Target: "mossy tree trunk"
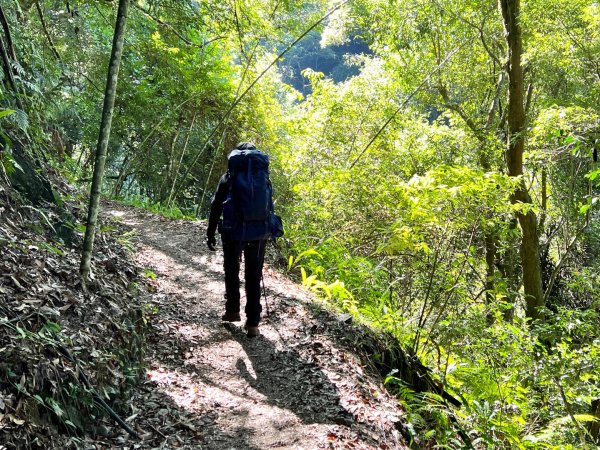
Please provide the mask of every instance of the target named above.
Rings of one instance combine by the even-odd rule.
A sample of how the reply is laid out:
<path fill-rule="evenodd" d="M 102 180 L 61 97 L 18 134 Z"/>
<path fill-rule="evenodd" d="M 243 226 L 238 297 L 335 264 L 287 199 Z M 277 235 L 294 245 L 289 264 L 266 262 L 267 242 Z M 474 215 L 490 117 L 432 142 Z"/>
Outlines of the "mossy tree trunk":
<path fill-rule="evenodd" d="M 94 170 L 92 182 L 88 209 L 87 226 L 84 240 L 80 271 L 81 276 L 84 281 L 89 277 L 95 232 L 99 209 L 99 203 L 106 159 L 117 86 L 118 76 L 122 53 L 129 0 L 119 0 L 118 10 L 114 34 L 104 99 L 103 111 L 95 158 Z"/>
<path fill-rule="evenodd" d="M 520 7 L 520 0 L 500 0 L 508 52 L 508 72 L 509 78 L 508 111 L 508 140 L 506 154 L 507 169 L 510 177 L 518 177 L 523 175 L 523 154 L 525 142 L 526 120 L 524 101 L 524 76 L 521 58 L 523 50 L 521 29 L 519 21 Z M 522 238 L 520 250 L 524 290 L 526 302 L 526 316 L 534 320 L 543 320 L 541 308 L 544 304 L 544 296 L 542 288 L 541 268 L 539 254 L 539 239 L 537 231 L 537 217 L 530 208 L 525 208 L 516 214 L 522 231 Z M 525 207 L 529 206 L 532 202 L 523 179 L 511 197 L 514 204 L 521 204 Z"/>

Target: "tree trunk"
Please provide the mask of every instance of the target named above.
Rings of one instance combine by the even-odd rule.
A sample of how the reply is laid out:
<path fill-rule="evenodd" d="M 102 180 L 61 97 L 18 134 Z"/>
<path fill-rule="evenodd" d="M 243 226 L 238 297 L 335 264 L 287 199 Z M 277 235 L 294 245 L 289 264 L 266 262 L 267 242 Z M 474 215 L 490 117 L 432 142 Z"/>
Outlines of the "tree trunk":
<path fill-rule="evenodd" d="M 36 1 L 35 4 L 43 31 L 47 39 L 48 43 L 53 55 L 58 62 L 62 64 L 62 60 L 55 46 L 51 36 L 47 28 L 44 17 L 42 9 L 38 1 Z"/>
<path fill-rule="evenodd" d="M 12 57 L 13 61 L 17 62 L 12 38 L 6 17 L 1 6 L 0 7 L 0 22 L 2 26 L 4 35 L 4 39 L 0 38 L 0 56 L 2 59 L 2 67 L 6 78 L 15 96 L 15 103 L 20 110 L 24 110 L 23 105 L 19 97 L 21 95 L 15 82 L 14 76 L 10 59 Z M 4 44 L 4 40 L 6 41 L 6 45 Z"/>
<path fill-rule="evenodd" d="M 596 399 L 591 402 L 591 414 L 596 417 L 596 421 L 590 423 L 588 427 L 589 432 L 593 440 L 596 444 L 600 444 L 600 399 Z"/>
<path fill-rule="evenodd" d="M 124 185 L 124 183 L 128 175 L 124 170 L 128 165 L 130 158 L 130 153 L 126 153 L 122 163 L 121 168 L 115 182 L 114 190 L 113 194 L 114 198 L 118 198 L 120 195 Z"/>
<path fill-rule="evenodd" d="M 495 288 L 496 249 L 496 237 L 494 233 L 490 231 L 486 231 L 484 234 L 485 248 L 486 273 L 485 284 L 486 295 L 485 293 L 486 303 L 489 306 L 495 304 L 496 301 Z M 489 324 L 493 323 L 494 316 L 488 314 L 487 320 Z"/>
<path fill-rule="evenodd" d="M 508 308 L 503 311 L 503 317 L 505 322 L 512 323 L 514 319 L 515 309 L 514 307 L 520 286 L 519 265 L 519 256 L 517 250 L 514 246 L 509 244 L 504 250 L 501 257 L 497 258 L 497 267 L 506 283 L 507 297 Z M 508 225 L 510 231 L 514 230 L 517 226 L 517 218 L 512 218 Z"/>
<path fill-rule="evenodd" d="M 176 145 L 180 132 L 182 118 L 181 115 L 176 127 L 171 139 L 169 146 L 168 164 L 167 165 L 166 173 L 161 184 L 159 194 L 160 202 L 164 203 L 167 201 L 173 175 L 173 169 L 175 165 L 176 153 Z"/>
<path fill-rule="evenodd" d="M 196 118 L 196 112 L 194 112 L 186 138 L 184 145 L 176 165 L 174 169 L 174 174 L 172 180 L 172 182 L 167 200 L 167 207 L 173 203 L 174 199 L 175 189 L 179 171 L 186 153 L 190 137 Z"/>
<path fill-rule="evenodd" d="M 524 88 L 524 79 L 521 61 L 522 53 L 522 36 L 519 22 L 520 0 L 500 0 L 508 52 L 509 97 L 508 102 L 508 141 L 506 153 L 506 158 L 508 173 L 510 177 L 518 177 L 523 175 L 523 158 L 525 125 Z M 520 249 L 524 289 L 526 304 L 526 316 L 534 320 L 542 320 L 543 316 L 540 309 L 544 304 L 539 253 L 539 239 L 537 231 L 537 216 L 531 210 L 516 213 L 522 232 L 522 239 Z M 526 205 L 531 204 L 531 200 L 523 180 L 512 196 L 512 202 L 516 204 L 520 203 Z"/>
<path fill-rule="evenodd" d="M 95 158 L 94 171 L 92 182 L 88 209 L 87 226 L 84 241 L 80 270 L 81 278 L 85 282 L 89 276 L 95 231 L 99 209 L 99 203 L 109 138 L 116 93 L 119 69 L 121 60 L 129 0 L 119 0 L 118 9 L 110 61 L 108 71 L 103 110 L 99 136 Z"/>

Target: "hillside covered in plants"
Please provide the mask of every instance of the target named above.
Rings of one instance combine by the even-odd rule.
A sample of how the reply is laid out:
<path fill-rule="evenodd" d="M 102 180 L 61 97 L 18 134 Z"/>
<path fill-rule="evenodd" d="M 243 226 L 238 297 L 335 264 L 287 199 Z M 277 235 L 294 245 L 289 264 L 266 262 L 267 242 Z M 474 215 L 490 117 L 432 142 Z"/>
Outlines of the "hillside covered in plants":
<path fill-rule="evenodd" d="M 307 427 L 289 426 L 280 441 L 269 441 L 249 424 L 239 448 L 357 448 L 590 449 L 600 445 L 600 165 L 600 4 L 591 0 L 268 0 L 257 2 L 234 0 L 0 0 L 0 424 L 0 448 L 39 448 L 53 441 L 58 448 L 123 448 L 127 443 L 144 448 L 232 448 L 236 426 L 254 410 L 228 413 L 249 404 L 196 387 L 218 385 L 214 373 L 184 369 L 203 364 L 200 354 L 210 348 L 215 361 L 235 355 L 239 372 L 230 385 L 246 384 L 259 393 L 251 399 L 264 414 L 255 422 L 276 434 L 279 425 L 265 420 L 281 408 Z M 286 233 L 267 254 L 274 312 L 257 347 L 251 347 L 235 329 L 216 332 L 222 287 L 217 260 L 203 249 L 212 196 L 235 145 L 251 141 L 270 156 L 275 208 L 282 217 Z M 172 385 L 167 408 L 149 392 Z M 195 406 L 183 397 L 199 390 L 211 400 Z M 210 306 L 193 306 L 194 285 Z M 293 373 L 305 374 L 296 393 Z M 251 372 L 272 364 L 279 372 Z M 351 377 L 335 372 L 335 360 Z"/>

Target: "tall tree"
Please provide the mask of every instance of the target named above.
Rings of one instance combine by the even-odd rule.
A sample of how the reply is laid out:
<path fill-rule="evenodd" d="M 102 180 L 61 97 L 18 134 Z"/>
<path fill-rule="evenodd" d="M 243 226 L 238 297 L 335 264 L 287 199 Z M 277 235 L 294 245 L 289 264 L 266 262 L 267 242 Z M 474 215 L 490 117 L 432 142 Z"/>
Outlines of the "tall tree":
<path fill-rule="evenodd" d="M 81 277 L 85 281 L 89 275 L 97 220 L 99 209 L 99 203 L 106 159 L 116 93 L 119 69 L 121 60 L 129 0 L 119 0 L 119 4 L 116 21 L 104 99 L 103 111 L 95 157 L 94 172 L 92 182 L 88 209 L 87 226 L 84 240 L 80 271 Z"/>
<path fill-rule="evenodd" d="M 508 63 L 507 67 L 509 78 L 508 107 L 508 141 L 505 155 L 507 164 L 507 170 L 510 177 L 518 177 L 523 175 L 523 157 L 526 119 L 524 101 L 524 76 L 522 64 L 523 43 L 521 29 L 519 21 L 520 7 L 520 0 L 500 0 L 508 54 Z M 532 202 L 523 180 L 512 195 L 512 203 L 521 204 L 524 208 L 517 212 L 517 217 L 522 230 L 522 239 L 520 248 L 527 317 L 537 320 L 544 318 L 540 309 L 544 304 L 544 295 L 542 286 L 537 219 L 536 215 L 529 206 Z"/>

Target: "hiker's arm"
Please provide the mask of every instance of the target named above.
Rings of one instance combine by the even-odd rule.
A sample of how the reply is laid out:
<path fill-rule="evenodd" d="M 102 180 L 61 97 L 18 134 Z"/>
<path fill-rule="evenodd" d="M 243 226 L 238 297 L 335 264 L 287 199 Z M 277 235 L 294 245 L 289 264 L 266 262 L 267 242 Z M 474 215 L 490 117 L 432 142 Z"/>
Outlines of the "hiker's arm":
<path fill-rule="evenodd" d="M 228 179 L 226 174 L 221 177 L 217 189 L 213 197 L 211 204 L 208 226 L 207 233 L 207 237 L 214 237 L 216 230 L 218 221 L 222 213 L 223 209 L 223 203 L 227 197 L 228 189 Z"/>

